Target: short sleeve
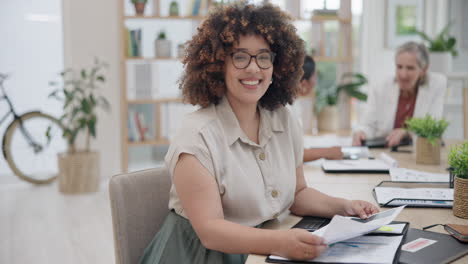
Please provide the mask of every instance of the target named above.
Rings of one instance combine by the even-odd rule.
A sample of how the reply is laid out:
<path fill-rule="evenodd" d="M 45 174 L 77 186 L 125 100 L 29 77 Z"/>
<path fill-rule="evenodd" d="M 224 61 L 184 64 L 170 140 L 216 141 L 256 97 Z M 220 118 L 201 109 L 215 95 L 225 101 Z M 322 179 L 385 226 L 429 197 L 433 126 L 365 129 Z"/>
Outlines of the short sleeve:
<path fill-rule="evenodd" d="M 181 154 L 184 153 L 190 154 L 195 156 L 198 160 L 211 174 L 211 175 L 215 175 L 214 172 L 213 160 L 208 149 L 206 144 L 201 134 L 199 133 L 192 133 L 188 132 L 177 135 L 173 140 L 165 157 L 165 163 L 170 173 L 172 178 L 174 174 L 174 170 L 177 163 Z"/>
<path fill-rule="evenodd" d="M 304 146 L 303 143 L 303 132 L 302 127 L 299 121 L 292 113 L 288 108 L 288 120 L 290 132 L 290 138 L 291 136 L 294 151 L 295 165 L 296 169 L 297 168 L 303 165 Z"/>

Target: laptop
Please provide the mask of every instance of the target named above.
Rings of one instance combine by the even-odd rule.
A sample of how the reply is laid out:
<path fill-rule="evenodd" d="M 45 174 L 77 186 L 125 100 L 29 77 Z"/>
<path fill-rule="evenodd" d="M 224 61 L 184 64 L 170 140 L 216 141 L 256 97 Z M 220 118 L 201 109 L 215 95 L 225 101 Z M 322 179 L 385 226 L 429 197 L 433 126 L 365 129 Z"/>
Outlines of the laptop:
<path fill-rule="evenodd" d="M 291 228 L 298 228 L 305 229 L 310 232 L 313 232 L 330 223 L 331 219 L 319 217 L 309 216 L 304 216 L 302 220 L 301 220 L 295 225 Z"/>

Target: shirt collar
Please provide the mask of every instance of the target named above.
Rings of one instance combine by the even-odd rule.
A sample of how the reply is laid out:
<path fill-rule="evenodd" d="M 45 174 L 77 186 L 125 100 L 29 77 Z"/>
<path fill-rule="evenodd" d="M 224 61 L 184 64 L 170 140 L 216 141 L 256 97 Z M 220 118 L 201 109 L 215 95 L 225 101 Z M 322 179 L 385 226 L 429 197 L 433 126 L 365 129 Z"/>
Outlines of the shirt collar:
<path fill-rule="evenodd" d="M 224 96 L 216 107 L 217 114 L 224 130 L 228 144 L 231 145 L 239 139 L 241 139 L 244 143 L 259 146 L 253 142 L 249 139 L 247 137 L 240 127 L 239 123 L 236 116 L 232 109 L 230 104 L 226 97 Z M 273 132 L 284 132 L 284 127 L 279 117 L 278 117 L 276 112 L 272 111 L 259 107 L 260 111 L 260 119 L 259 138 L 260 146 L 263 147 L 271 137 Z"/>

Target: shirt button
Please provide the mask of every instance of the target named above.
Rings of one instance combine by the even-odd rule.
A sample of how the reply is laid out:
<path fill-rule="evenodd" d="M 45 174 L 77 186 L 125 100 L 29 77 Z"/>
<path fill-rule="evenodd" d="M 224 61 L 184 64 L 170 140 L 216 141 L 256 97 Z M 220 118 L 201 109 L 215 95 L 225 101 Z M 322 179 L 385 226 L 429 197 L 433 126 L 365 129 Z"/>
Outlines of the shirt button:
<path fill-rule="evenodd" d="M 277 190 L 273 190 L 271 193 L 271 195 L 274 199 L 275 198 L 278 196 L 278 191 Z"/>
<path fill-rule="evenodd" d="M 259 159 L 261 160 L 265 160 L 265 152 L 264 154 L 263 152 L 259 154 Z"/>

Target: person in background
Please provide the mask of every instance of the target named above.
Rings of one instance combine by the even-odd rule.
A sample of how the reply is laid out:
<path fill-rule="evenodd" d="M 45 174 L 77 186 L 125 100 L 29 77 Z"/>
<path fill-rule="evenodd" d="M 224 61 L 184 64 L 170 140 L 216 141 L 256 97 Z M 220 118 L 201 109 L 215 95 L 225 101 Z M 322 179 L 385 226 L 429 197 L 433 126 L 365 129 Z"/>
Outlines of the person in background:
<path fill-rule="evenodd" d="M 311 56 L 306 55 L 304 59 L 303 69 L 304 73 L 301 80 L 300 85 L 300 90 L 299 95 L 302 96 L 314 95 L 314 88 L 316 80 L 315 62 Z M 335 147 L 321 148 L 305 148 L 303 161 L 307 162 L 315 160 L 322 158 L 335 160 L 343 158 L 343 154 L 340 147 L 336 146 Z M 303 115 L 300 113 L 301 109 L 298 110 L 300 118 Z M 309 100 L 311 98 L 306 98 Z"/>
<path fill-rule="evenodd" d="M 360 146 L 363 140 L 381 137 L 385 137 L 388 146 L 395 146 L 410 136 L 406 130 L 404 123 L 406 119 L 413 117 L 423 117 L 428 114 L 437 119 L 442 118 L 444 101 L 447 84 L 447 78 L 441 74 L 435 73 L 428 73 L 429 59 L 428 50 L 424 45 L 413 42 L 407 42 L 398 48 L 395 57 L 395 62 L 396 68 L 395 77 L 387 80 L 375 87 L 370 87 L 366 113 L 362 122 L 358 129 L 353 133 L 353 145 Z"/>
<path fill-rule="evenodd" d="M 303 170 L 303 151 L 302 132 L 298 121 L 284 105 L 292 102 L 298 90 L 305 45 L 296 33 L 291 17 L 276 7 L 268 3 L 256 5 L 242 1 L 216 7 L 203 22 L 187 47 L 187 53 L 183 60 L 185 71 L 180 84 L 184 100 L 202 108 L 187 116 L 171 143 L 164 161 L 172 179 L 169 204 L 171 210 L 161 228 L 145 251 L 140 263 L 244 263 L 248 254 L 273 254 L 296 260 L 313 259 L 327 248 L 322 239 L 302 229 L 276 230 L 260 229 L 263 223 L 290 212 L 299 216 L 310 215 L 329 217 L 336 215 L 357 216 L 364 219 L 377 212 L 378 208 L 369 202 L 332 197 L 307 186 Z"/>

